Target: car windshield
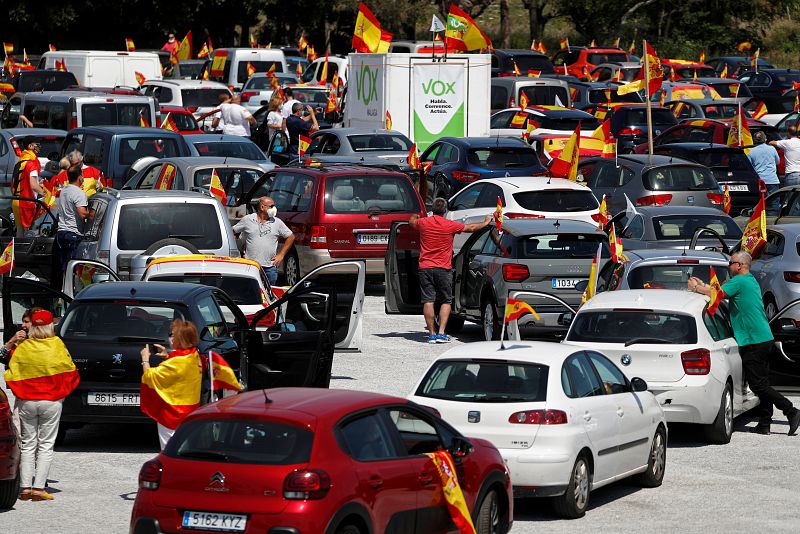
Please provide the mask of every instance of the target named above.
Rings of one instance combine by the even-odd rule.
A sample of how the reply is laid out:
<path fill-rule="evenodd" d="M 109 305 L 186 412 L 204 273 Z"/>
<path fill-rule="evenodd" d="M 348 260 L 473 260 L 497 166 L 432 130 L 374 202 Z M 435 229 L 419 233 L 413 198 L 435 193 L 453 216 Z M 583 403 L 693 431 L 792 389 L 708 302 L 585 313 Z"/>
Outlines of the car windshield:
<path fill-rule="evenodd" d="M 599 243 L 603 244 L 602 256 L 607 257 L 610 253 L 605 236 L 598 234 L 575 234 L 563 233 L 561 234 L 547 234 L 526 236 L 518 239 L 515 257 L 519 259 L 563 259 L 567 258 L 580 259 L 590 259 L 596 256 Z M 513 250 L 508 253 L 513 254 Z"/>
<path fill-rule="evenodd" d="M 229 141 L 194 141 L 193 143 L 200 156 L 225 157 L 233 157 L 247 159 L 254 161 L 265 161 L 266 157 L 256 144 L 250 141 L 245 140 L 241 142 Z"/>
<path fill-rule="evenodd" d="M 43 71 L 45 72 L 27 73 L 19 73 L 18 85 L 16 91 L 22 93 L 48 91 L 60 91 L 72 86 L 78 85 L 75 75 L 69 72 L 51 71 Z"/>
<path fill-rule="evenodd" d="M 643 265 L 632 269 L 628 275 L 628 284 L 630 289 L 663 289 L 686 290 L 689 278 L 693 276 L 705 280 L 710 280 L 710 265 L 700 265 L 698 261 L 689 260 L 679 260 L 678 264 L 674 263 L 661 265 Z M 720 284 L 728 280 L 728 270 L 726 265 L 716 265 L 715 272 Z"/>
<path fill-rule="evenodd" d="M 442 360 L 437 362 L 429 369 L 416 392 L 416 396 L 454 401 L 467 402 L 506 403 L 515 402 L 546 402 L 547 386 L 549 367 L 542 364 L 485 360 Z"/>
<path fill-rule="evenodd" d="M 512 69 L 514 64 L 515 64 L 524 76 L 528 70 L 534 70 L 546 74 L 553 73 L 554 71 L 552 64 L 547 56 L 529 55 L 518 55 L 508 59 Z"/>
<path fill-rule="evenodd" d="M 742 235 L 742 231 L 732 218 L 723 214 L 719 215 L 674 215 L 653 217 L 653 225 L 657 239 L 691 239 L 697 229 L 705 227 L 716 232 L 725 239 L 739 239 Z M 715 239 L 711 234 L 704 234 L 700 239 Z"/>
<path fill-rule="evenodd" d="M 184 107 L 216 107 L 220 102 L 220 95 L 229 93 L 223 89 L 215 88 L 205 88 L 203 89 L 181 89 L 182 103 Z"/>
<path fill-rule="evenodd" d="M 237 79 L 237 83 L 245 83 L 250 76 L 248 69 L 252 67 L 255 73 L 266 73 L 274 66 L 276 72 L 283 72 L 283 64 L 279 61 L 274 62 L 272 61 L 255 61 L 257 60 L 245 61 L 243 60 L 238 62 Z"/>
<path fill-rule="evenodd" d="M 536 167 L 540 166 L 535 151 L 527 147 L 499 147 L 473 148 L 468 151 L 467 158 L 469 164 L 485 169 L 493 170 L 532 167 Z"/>
<path fill-rule="evenodd" d="M 191 114 L 181 113 L 171 113 L 170 116 L 175 123 L 179 131 L 196 131 L 200 129 L 195 119 Z M 162 116 L 166 118 L 166 115 Z"/>
<path fill-rule="evenodd" d="M 303 464 L 309 462 L 314 436 L 312 432 L 302 427 L 277 421 L 252 420 L 237 418 L 219 419 L 199 419 L 183 422 L 163 450 L 168 457 L 202 461 L 266 465 L 284 465 Z"/>
<path fill-rule="evenodd" d="M 417 213 L 421 210 L 418 197 L 409 180 L 405 177 L 380 175 L 381 176 L 340 176 L 330 177 L 326 180 L 325 213 L 332 214 L 347 214 L 379 212 L 392 213 Z M 273 197 L 277 203 L 278 199 Z"/>
<path fill-rule="evenodd" d="M 678 123 L 677 120 L 670 110 L 662 108 L 658 108 L 656 109 L 652 109 L 652 120 L 653 124 L 662 127 L 670 126 Z M 640 124 L 647 124 L 646 107 L 636 108 L 629 108 L 625 110 L 626 116 L 626 123 L 631 125 Z"/>
<path fill-rule="evenodd" d="M 633 92 L 620 95 L 618 91 L 611 89 L 608 94 L 611 102 L 639 103 L 643 101 L 637 92 Z M 605 90 L 589 90 L 589 103 L 604 103 L 608 102 L 607 96 Z"/>
<path fill-rule="evenodd" d="M 405 136 L 394 134 L 366 134 L 362 135 L 352 135 L 346 136 L 353 151 L 358 152 L 388 151 L 391 152 L 402 152 L 407 153 L 411 147 L 411 143 Z"/>
<path fill-rule="evenodd" d="M 642 177 L 645 188 L 652 191 L 703 191 L 710 190 L 719 191 L 719 186 L 712 174 L 709 170 L 698 166 L 685 166 L 676 165 L 672 166 L 659 167 L 646 171 Z"/>
<path fill-rule="evenodd" d="M 577 313 L 566 339 L 570 341 L 598 343 L 625 343 L 634 339 L 643 344 L 693 344 L 697 342 L 696 322 L 692 316 L 667 312 L 656 312 L 648 310 L 629 309 L 624 310 L 585 311 Z"/>
<path fill-rule="evenodd" d="M 149 156 L 159 158 L 167 158 L 179 156 L 178 140 L 171 138 L 149 137 L 127 137 L 121 140 L 119 150 L 120 163 L 123 165 L 132 165 L 137 159 Z"/>
<path fill-rule="evenodd" d="M 219 220 L 215 205 L 211 203 L 162 203 L 149 204 L 141 203 L 123 205 L 120 211 L 118 226 L 118 248 L 122 250 L 145 250 L 152 244 L 163 239 L 180 239 L 189 242 L 199 249 L 216 250 L 222 247 L 222 237 Z"/>
<path fill-rule="evenodd" d="M 522 207 L 527 210 L 541 212 L 577 212 L 597 210 L 599 205 L 597 199 L 592 192 L 588 190 L 574 190 L 552 189 L 553 190 L 535 191 L 529 191 L 518 193 L 512 195 L 515 201 Z"/>
<path fill-rule="evenodd" d="M 140 126 L 142 119 L 150 126 L 154 126 L 154 120 L 152 116 L 149 103 L 135 104 L 109 103 L 104 103 L 100 104 L 85 104 L 81 105 L 82 127 L 106 125 Z"/>
<path fill-rule="evenodd" d="M 188 273 L 186 274 L 179 274 L 159 275 L 148 278 L 153 281 L 180 282 L 198 284 L 218 288 L 224 291 L 233 299 L 236 304 L 243 305 L 255 305 L 263 303 L 262 297 L 261 288 L 257 280 L 251 277 L 222 274 L 207 273 L 199 274 Z"/>
<path fill-rule="evenodd" d="M 705 166 L 711 168 L 724 168 L 731 171 L 750 170 L 754 170 L 747 156 L 742 151 L 714 150 L 704 150 L 692 155 L 692 159 Z"/>
<path fill-rule="evenodd" d="M 179 305 L 149 302 L 126 298 L 126 299 L 103 301 L 76 301 L 71 307 L 59 326 L 59 335 L 66 340 L 81 341 L 85 340 L 131 342 L 138 341 L 166 341 L 169 336 L 172 320 L 177 319 L 187 319 L 185 309 Z"/>
<path fill-rule="evenodd" d="M 619 63 L 628 61 L 628 56 L 623 51 L 618 53 L 588 53 L 586 57 L 587 62 L 593 65 L 598 65 L 604 63 Z"/>

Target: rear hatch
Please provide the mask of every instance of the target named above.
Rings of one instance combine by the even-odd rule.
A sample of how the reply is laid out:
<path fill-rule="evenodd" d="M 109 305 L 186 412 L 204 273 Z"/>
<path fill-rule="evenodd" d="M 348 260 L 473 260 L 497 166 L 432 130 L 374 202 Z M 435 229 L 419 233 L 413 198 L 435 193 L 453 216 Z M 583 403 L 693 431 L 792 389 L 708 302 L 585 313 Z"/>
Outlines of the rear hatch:
<path fill-rule="evenodd" d="M 567 344 L 588 347 L 598 350 L 608 357 L 630 378 L 639 377 L 649 382 L 677 382 L 685 376 L 681 357 L 682 353 L 696 348 L 697 338 L 696 322 L 693 316 L 674 312 L 666 312 L 632 308 L 626 309 L 594 310 L 578 311 L 565 340 Z"/>
<path fill-rule="evenodd" d="M 508 419 L 519 412 L 545 410 L 549 367 L 541 364 L 513 360 L 514 352 L 528 349 L 508 349 L 510 360 L 488 359 L 476 359 L 440 360 L 429 369 L 414 396 L 415 402 L 437 409 L 442 418 L 466 435 L 486 439 L 500 449 L 524 449 L 533 446 L 540 424 L 511 424 Z"/>
<path fill-rule="evenodd" d="M 553 189 L 524 191 L 511 194 L 518 205 L 526 210 L 539 214 L 547 218 L 559 218 L 584 220 L 599 212 L 599 205 L 597 200 L 590 190 L 585 188 L 581 190 L 569 189 Z M 503 213 L 507 218 L 515 218 L 515 213 Z"/>
<path fill-rule="evenodd" d="M 463 181 L 474 181 L 479 178 L 497 178 L 515 176 L 530 176 L 544 174 L 546 170 L 539 161 L 535 151 L 526 146 L 511 147 L 497 146 L 488 146 L 477 148 L 469 148 L 467 155 L 467 161 L 471 167 L 470 171 L 479 170 L 479 174 L 472 172 L 462 173 L 465 177 Z"/>
<path fill-rule="evenodd" d="M 704 167 L 684 165 L 666 165 L 649 169 L 643 173 L 642 178 L 644 189 L 648 191 L 651 198 L 640 199 L 636 202 L 641 205 L 648 205 L 648 202 L 657 205 L 663 205 L 721 207 L 723 200 L 719 185 L 710 171 Z"/>
<path fill-rule="evenodd" d="M 729 216 L 720 211 L 719 215 L 707 214 L 665 215 L 653 217 L 652 223 L 656 240 L 652 243 L 661 243 L 661 246 L 669 246 L 669 241 L 675 242 L 675 246 L 686 247 L 698 228 L 707 228 L 717 233 L 730 246 L 734 245 L 742 238 L 742 230 Z M 696 248 L 701 249 L 708 247 L 716 248 L 721 247 L 721 243 L 710 234 L 704 232 L 698 240 Z"/>

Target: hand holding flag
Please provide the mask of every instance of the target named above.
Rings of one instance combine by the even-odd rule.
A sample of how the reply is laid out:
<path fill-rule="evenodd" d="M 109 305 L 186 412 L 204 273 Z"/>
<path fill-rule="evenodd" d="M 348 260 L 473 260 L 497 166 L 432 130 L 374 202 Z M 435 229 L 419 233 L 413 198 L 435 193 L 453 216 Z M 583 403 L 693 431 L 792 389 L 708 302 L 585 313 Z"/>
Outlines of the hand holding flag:
<path fill-rule="evenodd" d="M 720 303 L 724 297 L 724 293 L 721 287 L 713 266 L 709 266 L 710 276 L 710 300 L 707 309 L 708 313 L 713 316 L 717 310 Z"/>

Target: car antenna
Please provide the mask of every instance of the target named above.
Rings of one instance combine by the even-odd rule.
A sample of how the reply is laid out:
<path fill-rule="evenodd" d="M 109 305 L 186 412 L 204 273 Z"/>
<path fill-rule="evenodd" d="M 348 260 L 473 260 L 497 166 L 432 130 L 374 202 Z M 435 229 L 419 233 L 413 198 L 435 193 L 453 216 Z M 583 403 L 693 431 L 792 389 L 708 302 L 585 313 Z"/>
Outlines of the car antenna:
<path fill-rule="evenodd" d="M 265 404 L 270 404 L 274 401 L 270 400 L 265 389 L 262 389 L 262 394 L 263 392 Z"/>
<path fill-rule="evenodd" d="M 687 250 L 687 243 L 685 239 L 684 241 L 684 247 L 683 249 L 682 256 L 686 256 Z"/>

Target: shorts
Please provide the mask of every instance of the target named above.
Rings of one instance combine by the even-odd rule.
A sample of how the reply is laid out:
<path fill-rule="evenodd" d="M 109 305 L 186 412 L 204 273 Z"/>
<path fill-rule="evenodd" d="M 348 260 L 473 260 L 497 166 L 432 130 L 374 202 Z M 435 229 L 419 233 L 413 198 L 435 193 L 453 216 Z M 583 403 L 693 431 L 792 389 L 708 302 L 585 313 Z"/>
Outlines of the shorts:
<path fill-rule="evenodd" d="M 451 270 L 442 268 L 430 268 L 428 269 L 419 269 L 419 275 L 422 303 L 430 303 L 434 302 L 442 304 L 452 304 L 452 287 L 453 279 Z"/>

